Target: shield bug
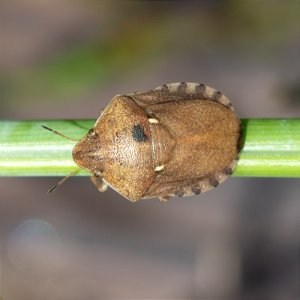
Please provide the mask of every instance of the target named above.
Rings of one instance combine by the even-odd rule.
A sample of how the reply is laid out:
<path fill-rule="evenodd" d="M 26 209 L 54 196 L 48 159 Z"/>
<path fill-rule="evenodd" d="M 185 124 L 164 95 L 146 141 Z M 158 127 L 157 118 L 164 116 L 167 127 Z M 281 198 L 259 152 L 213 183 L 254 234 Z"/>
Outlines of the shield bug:
<path fill-rule="evenodd" d="M 183 196 L 203 193 L 218 185 L 230 175 L 236 166 L 239 151 L 240 123 L 228 98 L 218 91 L 203 84 L 181 82 L 168 84 L 148 91 L 115 96 L 97 120 L 94 126 L 83 139 L 76 144 L 73 150 L 73 159 L 78 166 L 87 170 L 92 174 L 92 180 L 100 191 L 105 191 L 108 185 L 129 200 L 134 202 L 140 199 L 157 197 L 164 201 L 170 196 Z"/>

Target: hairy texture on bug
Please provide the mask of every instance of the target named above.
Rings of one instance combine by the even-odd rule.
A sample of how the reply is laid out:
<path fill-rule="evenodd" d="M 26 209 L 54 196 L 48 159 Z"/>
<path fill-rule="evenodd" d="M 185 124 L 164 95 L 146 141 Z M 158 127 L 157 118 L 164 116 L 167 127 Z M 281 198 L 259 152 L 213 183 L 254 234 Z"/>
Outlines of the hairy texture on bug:
<path fill-rule="evenodd" d="M 182 196 L 200 194 L 217 186 L 229 176 L 236 166 L 239 149 L 240 129 L 240 123 L 228 98 L 220 92 L 203 84 L 181 82 L 169 84 L 144 92 L 125 95 L 119 95 L 113 98 L 111 102 L 98 119 L 92 131 L 76 145 L 73 151 L 74 160 L 78 165 L 94 174 L 102 174 L 104 182 L 133 202 L 143 198 L 151 198 L 155 197 L 166 200 L 170 196 Z M 101 184 L 94 177 L 94 183 L 98 185 L 98 189 L 103 189 Z"/>

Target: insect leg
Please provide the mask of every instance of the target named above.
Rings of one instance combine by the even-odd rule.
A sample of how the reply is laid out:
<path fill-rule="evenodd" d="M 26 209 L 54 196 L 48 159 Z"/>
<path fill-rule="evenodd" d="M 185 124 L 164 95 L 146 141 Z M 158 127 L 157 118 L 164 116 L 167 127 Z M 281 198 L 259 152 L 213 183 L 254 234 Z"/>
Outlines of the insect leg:
<path fill-rule="evenodd" d="M 92 175 L 91 178 L 91 180 L 93 183 L 97 188 L 100 192 L 105 192 L 107 190 L 108 186 L 106 182 L 104 182 L 102 178 L 98 176 L 94 175 Z"/>
<path fill-rule="evenodd" d="M 168 195 L 162 195 L 164 196 L 160 196 L 158 197 L 160 202 L 164 202 L 165 203 L 169 200 L 170 196 Z"/>

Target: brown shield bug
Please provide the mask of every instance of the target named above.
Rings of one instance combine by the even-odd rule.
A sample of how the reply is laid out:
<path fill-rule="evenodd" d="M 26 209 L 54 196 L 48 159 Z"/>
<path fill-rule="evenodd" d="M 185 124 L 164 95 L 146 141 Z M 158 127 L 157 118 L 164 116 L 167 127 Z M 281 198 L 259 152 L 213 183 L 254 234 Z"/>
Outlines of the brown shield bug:
<path fill-rule="evenodd" d="M 100 191 L 105 191 L 108 185 L 125 197 L 129 200 L 134 202 L 140 199 L 157 197 L 164 201 L 170 196 L 183 196 L 203 193 L 223 182 L 233 171 L 237 163 L 239 149 L 240 129 L 240 122 L 234 111 L 230 101 L 221 92 L 202 84 L 182 82 L 167 84 L 149 91 L 115 96 L 97 120 L 94 126 L 82 140 L 76 144 L 73 150 L 73 158 L 78 166 L 87 170 L 92 173 L 92 180 Z"/>

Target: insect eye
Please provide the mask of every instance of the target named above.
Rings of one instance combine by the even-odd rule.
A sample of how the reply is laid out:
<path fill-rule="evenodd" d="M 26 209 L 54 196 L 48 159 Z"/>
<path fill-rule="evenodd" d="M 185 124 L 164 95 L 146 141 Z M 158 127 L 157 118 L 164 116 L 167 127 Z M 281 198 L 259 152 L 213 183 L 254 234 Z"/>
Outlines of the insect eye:
<path fill-rule="evenodd" d="M 96 136 L 96 133 L 93 128 L 88 131 L 88 135 L 92 136 L 92 137 Z"/>
<path fill-rule="evenodd" d="M 96 177 L 102 177 L 102 175 L 103 171 L 101 170 L 96 171 L 94 174 Z"/>

